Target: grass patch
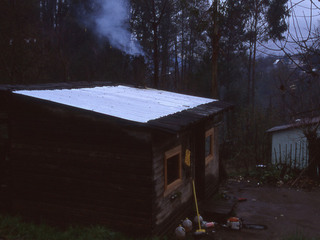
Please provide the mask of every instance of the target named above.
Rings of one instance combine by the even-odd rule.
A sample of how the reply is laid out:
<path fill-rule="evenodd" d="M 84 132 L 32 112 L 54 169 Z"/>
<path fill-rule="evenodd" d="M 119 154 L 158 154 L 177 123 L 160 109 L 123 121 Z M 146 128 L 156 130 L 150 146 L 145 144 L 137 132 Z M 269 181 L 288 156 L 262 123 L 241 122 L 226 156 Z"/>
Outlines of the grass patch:
<path fill-rule="evenodd" d="M 70 227 L 64 231 L 44 224 L 37 224 L 24 222 L 20 217 L 17 217 L 0 215 L 0 239 L 3 238 L 6 240 L 132 240 L 135 238 L 130 238 L 121 233 L 111 231 L 105 227 L 101 226 L 81 227 Z M 147 238 L 150 240 L 155 240 L 159 238 Z"/>

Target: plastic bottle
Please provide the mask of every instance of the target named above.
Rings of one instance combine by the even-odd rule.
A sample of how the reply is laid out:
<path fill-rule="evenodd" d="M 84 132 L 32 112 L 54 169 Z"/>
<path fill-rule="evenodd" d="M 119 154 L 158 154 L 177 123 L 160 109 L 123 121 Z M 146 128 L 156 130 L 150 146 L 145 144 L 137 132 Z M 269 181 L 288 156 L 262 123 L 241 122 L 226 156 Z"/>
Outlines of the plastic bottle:
<path fill-rule="evenodd" d="M 177 239 L 184 239 L 186 235 L 185 229 L 180 225 L 175 229 L 175 235 Z"/>
<path fill-rule="evenodd" d="M 186 232 L 190 232 L 191 231 L 193 226 L 192 225 L 192 221 L 187 218 L 182 222 L 182 225 L 185 229 Z"/>

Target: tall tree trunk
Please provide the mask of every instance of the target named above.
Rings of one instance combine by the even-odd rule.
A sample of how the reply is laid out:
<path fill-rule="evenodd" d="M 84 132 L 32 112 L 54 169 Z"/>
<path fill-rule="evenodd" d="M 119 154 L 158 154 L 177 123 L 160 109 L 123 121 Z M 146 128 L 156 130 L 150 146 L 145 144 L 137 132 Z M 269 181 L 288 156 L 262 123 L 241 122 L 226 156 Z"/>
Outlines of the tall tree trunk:
<path fill-rule="evenodd" d="M 163 42 L 161 50 L 161 68 L 160 81 L 163 86 L 168 87 L 167 71 L 168 69 L 168 53 L 169 49 L 168 45 L 168 41 L 166 40 L 167 41 Z"/>
<path fill-rule="evenodd" d="M 185 35 L 184 20 L 182 23 L 181 42 L 182 40 L 181 45 L 181 78 L 180 76 L 182 88 L 185 89 L 185 78 L 184 80 L 185 72 L 185 40 Z M 184 9 L 182 9 L 182 18 L 185 19 L 184 13 Z"/>
<path fill-rule="evenodd" d="M 158 32 L 157 30 L 158 28 L 156 23 L 153 23 L 153 29 L 154 33 L 153 40 L 153 48 L 154 52 L 153 56 L 154 66 L 154 81 L 153 83 L 155 88 L 158 88 L 159 80 L 159 64 L 158 47 Z"/>
<path fill-rule="evenodd" d="M 252 68 L 252 75 L 251 79 L 252 85 L 251 93 L 252 107 L 252 116 L 254 119 L 255 99 L 255 72 L 256 60 L 257 42 L 257 37 L 258 31 L 257 27 L 258 21 L 258 4 L 256 0 L 255 2 L 255 6 L 254 25 L 254 30 L 253 49 Z"/>
<path fill-rule="evenodd" d="M 62 10 L 63 4 L 62 0 L 58 0 L 58 8 L 56 16 L 56 24 L 58 28 L 58 26 L 60 27 L 62 20 Z"/>
<path fill-rule="evenodd" d="M 161 5 L 161 10 L 159 14 L 157 13 L 155 3 L 156 5 L 155 0 L 151 1 L 152 6 L 152 10 L 151 8 L 152 14 L 152 20 L 153 40 L 153 53 L 154 71 L 154 75 L 153 84 L 155 88 L 158 88 L 159 84 L 159 48 L 158 44 L 159 40 L 158 34 L 160 33 L 158 31 L 161 20 L 165 12 L 168 1 L 168 0 L 164 1 L 162 7 Z M 145 0 L 146 6 L 150 9 L 148 4 L 149 0 Z"/>
<path fill-rule="evenodd" d="M 318 175 L 318 171 L 320 171 L 319 166 L 320 168 L 320 149 L 319 151 L 320 145 L 320 138 L 317 137 L 317 128 L 313 131 L 311 131 L 306 134 L 305 133 L 308 142 L 309 154 L 308 171 L 308 175 L 311 177 L 317 177 Z"/>
<path fill-rule="evenodd" d="M 253 45 L 254 50 L 253 51 L 252 68 L 252 75 L 251 80 L 252 84 L 251 91 L 252 91 L 251 95 L 253 96 L 251 96 L 252 100 L 251 98 L 252 104 L 251 102 L 252 106 L 252 116 L 254 116 L 255 110 L 255 73 L 256 57 L 256 39 L 254 42 L 254 47 Z"/>
<path fill-rule="evenodd" d="M 252 63 L 252 40 L 250 40 L 249 47 L 249 51 L 248 68 L 248 76 L 247 93 L 247 103 L 249 107 L 251 100 L 250 102 L 251 98 L 250 100 L 251 92 L 251 75 L 252 77 L 251 73 L 252 67 L 251 69 Z"/>
<path fill-rule="evenodd" d="M 177 43 L 177 39 L 176 37 L 174 41 L 175 51 L 175 55 L 174 53 L 175 59 L 175 82 L 174 84 L 176 88 L 177 89 L 181 90 L 180 77 L 179 65 L 178 60 L 178 54 Z"/>
<path fill-rule="evenodd" d="M 218 73 L 218 59 L 219 43 L 219 39 L 218 32 L 219 28 L 218 23 L 218 8 L 219 0 L 214 0 L 213 5 L 213 20 L 214 28 L 213 32 L 212 49 L 213 47 L 212 54 L 212 97 L 214 98 L 218 98 L 218 79 L 217 81 Z"/>
<path fill-rule="evenodd" d="M 258 22 L 258 5 L 257 0 L 255 2 L 255 7 L 254 24 L 253 49 L 252 68 L 252 74 L 251 81 L 252 85 L 251 90 L 251 109 L 252 129 L 254 134 L 253 138 L 254 150 L 254 157 L 257 161 L 257 128 L 256 124 L 255 107 L 255 73 L 256 61 L 257 41 L 257 36 L 258 32 L 257 28 Z"/>

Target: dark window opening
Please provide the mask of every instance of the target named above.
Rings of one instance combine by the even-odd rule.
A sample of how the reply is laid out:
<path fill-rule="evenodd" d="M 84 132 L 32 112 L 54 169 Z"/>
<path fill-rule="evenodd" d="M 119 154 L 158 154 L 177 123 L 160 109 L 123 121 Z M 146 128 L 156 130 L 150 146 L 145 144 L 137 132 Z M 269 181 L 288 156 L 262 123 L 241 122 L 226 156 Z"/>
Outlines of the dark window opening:
<path fill-rule="evenodd" d="M 180 157 L 179 155 L 175 155 L 167 159 L 167 183 L 168 185 L 172 183 L 176 180 L 180 178 L 180 166 L 179 168 L 180 162 Z"/>
<path fill-rule="evenodd" d="M 182 182 L 181 178 L 181 146 L 178 146 L 166 152 L 165 151 L 164 171 L 165 171 L 164 175 L 165 191 L 164 195 L 166 195 L 178 187 L 181 183 Z"/>
<path fill-rule="evenodd" d="M 208 164 L 212 159 L 213 161 L 214 155 L 214 150 L 213 152 L 214 146 L 214 129 L 212 128 L 207 131 L 206 130 L 205 137 L 205 150 L 204 148 L 205 154 L 205 163 Z"/>
<path fill-rule="evenodd" d="M 206 137 L 205 142 L 205 156 L 206 158 L 211 155 L 212 155 L 212 135 L 210 135 Z"/>

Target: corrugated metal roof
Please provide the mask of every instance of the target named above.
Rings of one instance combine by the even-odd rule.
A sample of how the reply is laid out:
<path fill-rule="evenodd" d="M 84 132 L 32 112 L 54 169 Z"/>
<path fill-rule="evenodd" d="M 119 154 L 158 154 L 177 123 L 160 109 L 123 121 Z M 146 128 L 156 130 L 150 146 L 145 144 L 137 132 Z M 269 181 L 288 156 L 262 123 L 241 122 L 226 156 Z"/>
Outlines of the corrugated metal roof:
<path fill-rule="evenodd" d="M 231 109 L 233 106 L 232 104 L 220 101 L 214 101 L 209 103 L 198 106 L 190 109 L 179 112 L 175 114 L 164 117 L 154 120 L 148 121 L 148 125 L 159 128 L 164 129 L 175 132 L 179 131 L 183 128 L 196 123 L 204 119 L 206 119 L 216 115 L 224 111 Z"/>
<path fill-rule="evenodd" d="M 133 123 L 171 132 L 177 132 L 189 126 L 198 122 L 212 117 L 222 112 L 233 108 L 232 104 L 208 98 L 199 97 L 147 88 L 138 88 L 130 86 L 115 85 L 108 82 L 69 82 L 67 83 L 55 83 L 31 85 L 0 85 L 0 91 L 11 92 L 16 96 L 25 96 L 35 98 L 41 101 L 50 101 L 57 104 L 74 107 L 80 109 L 84 109 L 111 117 L 115 117 Z"/>
<path fill-rule="evenodd" d="M 103 86 L 91 88 L 60 89 L 50 90 L 21 90 L 13 91 L 13 93 L 32 97 L 79 108 L 120 118 L 143 123 L 173 114 L 205 104 L 217 101 L 213 99 L 198 97 L 188 95 L 153 89 L 143 89 L 119 85 L 117 86 Z"/>

